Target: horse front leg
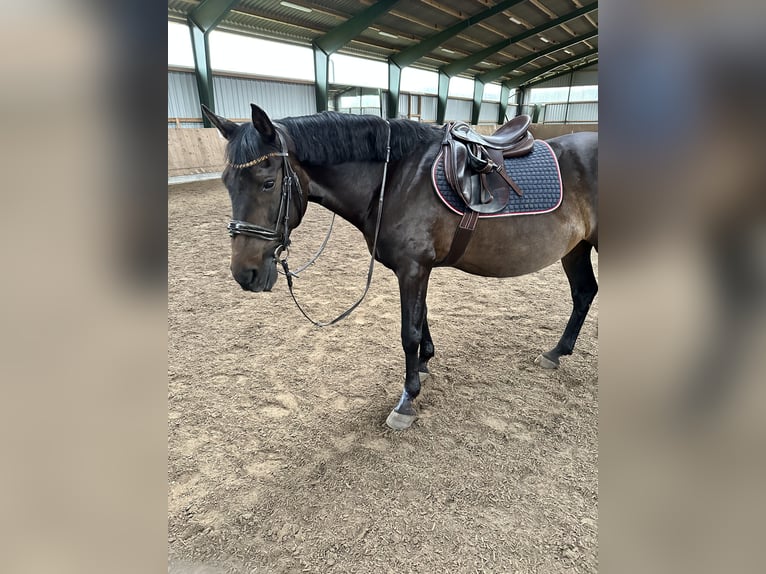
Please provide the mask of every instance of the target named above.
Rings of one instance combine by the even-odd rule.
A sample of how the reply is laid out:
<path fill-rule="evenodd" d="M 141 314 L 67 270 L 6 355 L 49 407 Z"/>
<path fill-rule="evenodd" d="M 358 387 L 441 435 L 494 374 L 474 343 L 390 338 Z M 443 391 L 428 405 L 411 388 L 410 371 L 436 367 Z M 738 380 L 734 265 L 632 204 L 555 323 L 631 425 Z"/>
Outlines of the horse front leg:
<path fill-rule="evenodd" d="M 419 352 L 423 338 L 423 331 L 426 315 L 426 298 L 430 269 L 421 266 L 414 263 L 405 269 L 399 269 L 396 273 L 399 281 L 401 305 L 401 332 L 402 344 L 405 355 L 406 370 L 404 388 L 400 401 L 387 418 L 386 423 L 390 428 L 400 430 L 408 428 L 418 416 L 414 406 L 413 402 L 420 392 L 420 369 L 422 362 Z M 423 358 L 429 354 L 427 348 Z"/>
<path fill-rule="evenodd" d="M 430 372 L 428 367 L 428 363 L 435 353 L 434 347 L 428 324 L 427 311 L 427 306 L 426 308 L 423 320 L 422 329 L 422 333 L 420 345 L 419 366 L 419 374 L 421 382 L 422 382 L 429 376 Z"/>

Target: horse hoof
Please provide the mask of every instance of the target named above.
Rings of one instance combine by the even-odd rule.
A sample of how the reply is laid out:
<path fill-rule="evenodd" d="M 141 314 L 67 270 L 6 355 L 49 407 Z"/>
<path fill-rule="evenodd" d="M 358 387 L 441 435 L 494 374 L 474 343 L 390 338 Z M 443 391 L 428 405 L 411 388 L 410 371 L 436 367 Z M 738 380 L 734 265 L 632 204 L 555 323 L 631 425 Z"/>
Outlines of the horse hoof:
<path fill-rule="evenodd" d="M 387 418 L 386 425 L 390 428 L 396 430 L 403 430 L 409 428 L 416 419 L 418 415 L 407 415 L 399 413 L 394 410 L 393 409 Z"/>
<path fill-rule="evenodd" d="M 421 383 L 430 377 L 430 373 L 428 372 L 419 371 L 419 379 Z"/>
<path fill-rule="evenodd" d="M 559 367 L 559 363 L 552 360 L 548 358 L 543 354 L 541 354 L 535 359 L 534 363 L 546 369 L 556 369 Z"/>

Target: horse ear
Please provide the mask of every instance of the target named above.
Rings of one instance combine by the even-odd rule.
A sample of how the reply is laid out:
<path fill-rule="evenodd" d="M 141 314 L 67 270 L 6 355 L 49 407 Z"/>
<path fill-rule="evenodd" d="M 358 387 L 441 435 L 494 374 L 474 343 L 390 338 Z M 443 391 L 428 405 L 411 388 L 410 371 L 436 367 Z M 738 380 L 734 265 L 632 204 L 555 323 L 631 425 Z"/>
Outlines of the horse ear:
<path fill-rule="evenodd" d="M 204 114 L 217 128 L 227 141 L 231 137 L 238 126 L 237 124 L 215 114 L 202 103 L 201 107 Z"/>
<path fill-rule="evenodd" d="M 266 113 L 266 112 L 256 105 L 251 102 L 252 116 L 252 122 L 256 130 L 259 132 L 266 142 L 272 142 L 275 138 L 276 134 L 275 127 Z"/>

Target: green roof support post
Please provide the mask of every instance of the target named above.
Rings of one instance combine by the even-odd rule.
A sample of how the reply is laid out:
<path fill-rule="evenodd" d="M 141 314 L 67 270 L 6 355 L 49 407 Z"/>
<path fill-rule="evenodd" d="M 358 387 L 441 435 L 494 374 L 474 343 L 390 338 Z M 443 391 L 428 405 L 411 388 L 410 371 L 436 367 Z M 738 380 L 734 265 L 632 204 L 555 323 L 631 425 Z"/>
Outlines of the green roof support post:
<path fill-rule="evenodd" d="M 328 110 L 329 76 L 329 56 L 331 55 L 324 51 L 314 43 L 312 43 L 313 47 L 314 57 L 315 87 L 315 93 L 316 111 L 319 112 Z"/>
<path fill-rule="evenodd" d="M 436 124 L 443 124 L 445 121 L 448 93 L 450 81 L 450 77 L 440 69 L 438 75 L 437 113 Z"/>
<path fill-rule="evenodd" d="M 501 86 L 501 91 L 497 122 L 499 125 L 503 125 L 506 121 L 507 107 L 508 101 L 510 94 L 510 89 L 504 82 Z"/>
<path fill-rule="evenodd" d="M 388 57 L 389 70 L 388 117 L 395 119 L 398 115 L 398 103 L 400 88 L 401 70 L 431 52 L 446 41 L 465 29 L 474 25 L 491 16 L 527 0 L 503 0 L 494 6 L 475 15 L 461 21 L 427 38 L 418 43 Z M 437 122 L 439 121 L 437 113 Z"/>
<path fill-rule="evenodd" d="M 485 83 L 478 78 L 474 78 L 474 90 L 472 106 L 471 124 L 476 126 L 479 122 L 480 111 L 485 87 Z"/>
<path fill-rule="evenodd" d="M 398 118 L 399 99 L 401 78 L 401 68 L 389 59 L 388 66 L 388 80 L 387 103 L 387 118 Z"/>
<path fill-rule="evenodd" d="M 357 36 L 372 24 L 377 18 L 386 13 L 401 0 L 380 0 L 352 17 L 326 34 L 316 39 L 312 43 L 314 54 L 315 82 L 315 95 L 317 112 L 326 111 L 328 107 L 329 80 L 328 73 L 330 56 Z"/>
<path fill-rule="evenodd" d="M 539 118 L 540 112 L 542 107 L 541 104 L 535 104 L 534 103 L 532 112 L 531 121 L 533 124 L 537 124 L 539 120 Z"/>
<path fill-rule="evenodd" d="M 209 34 L 239 0 L 205 0 L 190 12 L 187 20 L 190 30 L 195 66 L 195 74 L 200 102 L 215 112 L 212 68 L 210 64 L 210 55 L 208 38 Z M 209 120 L 203 115 L 203 126 L 208 127 L 213 127 Z"/>

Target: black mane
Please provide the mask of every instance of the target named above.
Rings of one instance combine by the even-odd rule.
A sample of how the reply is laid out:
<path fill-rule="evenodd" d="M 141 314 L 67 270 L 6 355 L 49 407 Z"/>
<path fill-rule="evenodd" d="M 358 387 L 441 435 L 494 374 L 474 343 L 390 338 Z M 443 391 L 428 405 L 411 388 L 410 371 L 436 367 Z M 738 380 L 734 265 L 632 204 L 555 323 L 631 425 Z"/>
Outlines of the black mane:
<path fill-rule="evenodd" d="M 329 111 L 313 115 L 282 119 L 275 123 L 284 128 L 294 141 L 297 159 L 304 163 L 315 165 L 330 165 L 356 161 L 385 161 L 387 129 L 385 120 L 376 116 L 343 114 Z M 442 130 L 432 125 L 397 119 L 389 120 L 391 128 L 391 161 L 396 161 L 425 148 L 442 137 Z M 240 127 L 231 139 L 227 148 L 227 157 L 232 164 L 245 163 L 271 151 L 263 147 L 262 140 L 252 123 L 248 122 Z"/>

